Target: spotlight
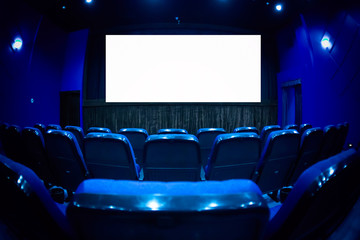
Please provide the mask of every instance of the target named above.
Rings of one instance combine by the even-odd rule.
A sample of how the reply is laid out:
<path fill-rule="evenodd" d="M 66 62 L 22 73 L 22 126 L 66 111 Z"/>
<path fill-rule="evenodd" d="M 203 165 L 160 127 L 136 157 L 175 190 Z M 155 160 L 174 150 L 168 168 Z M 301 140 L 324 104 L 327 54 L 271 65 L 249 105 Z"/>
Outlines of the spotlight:
<path fill-rule="evenodd" d="M 283 4 L 276 4 L 275 8 L 278 12 L 282 11 L 283 6 L 281 5 Z"/>
<path fill-rule="evenodd" d="M 331 44 L 330 39 L 328 36 L 324 35 L 321 41 L 321 44 L 324 49 L 326 49 L 330 50 L 332 46 L 332 42 Z"/>
<path fill-rule="evenodd" d="M 20 38 L 16 38 L 12 44 L 13 51 L 14 50 L 20 50 L 22 46 L 22 39 Z"/>
<path fill-rule="evenodd" d="M 88 4 L 92 3 L 92 0 L 86 0 L 84 1 Z"/>

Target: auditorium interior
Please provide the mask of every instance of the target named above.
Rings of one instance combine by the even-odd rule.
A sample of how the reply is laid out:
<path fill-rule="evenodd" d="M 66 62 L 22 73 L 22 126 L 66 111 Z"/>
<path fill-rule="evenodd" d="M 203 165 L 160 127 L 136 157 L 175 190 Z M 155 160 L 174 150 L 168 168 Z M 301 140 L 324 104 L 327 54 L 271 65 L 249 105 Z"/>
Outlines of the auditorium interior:
<path fill-rule="evenodd" d="M 353 0 L 334 1 L 316 0 L 171 0 L 20 0 L 2 2 L 0 12 L 0 239 L 9 240 L 32 239 L 322 239 L 360 239 L 360 89 L 360 3 Z"/>

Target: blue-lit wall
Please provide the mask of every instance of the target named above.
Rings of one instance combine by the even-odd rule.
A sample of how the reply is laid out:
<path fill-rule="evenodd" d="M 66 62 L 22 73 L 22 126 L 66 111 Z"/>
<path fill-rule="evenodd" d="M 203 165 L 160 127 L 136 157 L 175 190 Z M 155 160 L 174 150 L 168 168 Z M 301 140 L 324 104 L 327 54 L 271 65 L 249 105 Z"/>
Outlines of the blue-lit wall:
<path fill-rule="evenodd" d="M 78 90 L 82 90 L 82 79 L 83 67 L 87 37 L 87 30 L 83 31 L 71 33 L 67 33 L 57 27 L 47 18 L 43 16 L 22 2 L 16 4 L 8 2 L 0 11 L 0 19 L 5 26 L 0 36 L 0 120 L 12 124 L 16 124 L 23 127 L 32 125 L 38 122 L 46 124 L 52 123 L 59 124 L 60 118 L 60 91 Z M 20 51 L 14 52 L 11 48 L 11 43 L 15 36 L 20 36 L 23 40 L 23 46 Z"/>
<path fill-rule="evenodd" d="M 280 63 L 280 73 L 278 74 L 279 124 L 282 124 L 282 102 L 281 85 L 283 82 L 300 79 L 302 83 L 302 123 L 310 123 L 314 126 L 323 127 L 330 124 L 335 124 L 346 121 L 350 123 L 350 129 L 347 142 L 356 143 L 360 141 L 360 113 L 359 109 L 360 101 L 360 31 L 359 27 L 360 21 L 360 15 L 358 11 L 344 11 L 330 16 L 326 16 L 319 13 L 315 15 L 302 15 L 290 26 L 282 31 L 278 36 L 278 44 Z M 321 40 L 324 34 L 329 34 L 333 46 L 331 50 L 325 49 L 321 46 Z"/>

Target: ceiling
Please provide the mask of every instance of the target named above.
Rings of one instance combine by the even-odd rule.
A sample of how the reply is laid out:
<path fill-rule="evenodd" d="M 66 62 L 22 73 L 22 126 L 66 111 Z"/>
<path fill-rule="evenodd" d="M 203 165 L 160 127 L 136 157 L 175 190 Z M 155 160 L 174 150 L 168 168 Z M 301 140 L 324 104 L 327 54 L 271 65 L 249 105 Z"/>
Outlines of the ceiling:
<path fill-rule="evenodd" d="M 125 25 L 159 23 L 172 23 L 203 24 L 219 25 L 244 29 L 260 32 L 275 32 L 283 27 L 301 13 L 309 11 L 333 11 L 339 8 L 339 4 L 332 1 L 318 0 L 281 0 L 277 1 L 271 0 L 170 0 L 92 0 L 91 4 L 85 3 L 85 0 L 23 0 L 33 7 L 53 20 L 53 22 L 62 28 L 67 31 L 72 31 L 90 27 L 107 28 Z M 342 6 L 349 7 L 355 1 L 341 0 Z M 275 11 L 275 5 L 280 2 L 283 4 L 283 11 L 279 12 Z"/>

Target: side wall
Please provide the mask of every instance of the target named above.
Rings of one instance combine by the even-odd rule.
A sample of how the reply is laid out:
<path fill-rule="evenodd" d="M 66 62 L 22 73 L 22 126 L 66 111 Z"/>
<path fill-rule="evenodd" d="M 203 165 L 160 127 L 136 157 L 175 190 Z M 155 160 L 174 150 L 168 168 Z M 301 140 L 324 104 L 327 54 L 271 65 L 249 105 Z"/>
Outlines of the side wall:
<path fill-rule="evenodd" d="M 323 127 L 330 124 L 335 124 L 346 121 L 350 123 L 350 129 L 347 141 L 350 143 L 358 143 L 360 140 L 360 115 L 359 111 L 360 97 L 359 91 L 360 87 L 360 33 L 359 25 L 360 23 L 359 12 L 351 11 L 343 11 L 330 16 L 326 16 L 321 14 L 314 14 L 300 15 L 298 19 L 290 26 L 278 35 L 278 44 L 280 63 L 280 72 L 278 75 L 278 118 L 279 124 L 282 124 L 282 103 L 281 84 L 284 82 L 301 79 L 302 89 L 302 123 L 309 123 L 317 127 Z M 324 49 L 321 44 L 321 40 L 324 35 L 328 35 L 333 45 L 331 49 Z"/>

